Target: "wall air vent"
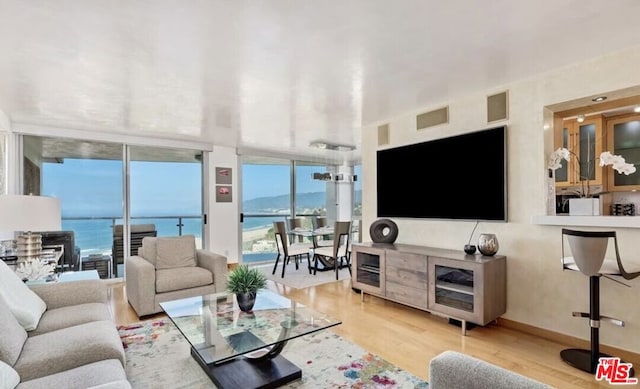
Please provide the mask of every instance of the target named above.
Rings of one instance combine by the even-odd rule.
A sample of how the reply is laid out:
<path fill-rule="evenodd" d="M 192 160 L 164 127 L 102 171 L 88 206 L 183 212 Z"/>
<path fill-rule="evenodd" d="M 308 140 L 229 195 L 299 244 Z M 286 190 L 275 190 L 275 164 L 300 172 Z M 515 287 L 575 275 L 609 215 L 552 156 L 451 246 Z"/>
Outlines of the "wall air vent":
<path fill-rule="evenodd" d="M 417 115 L 416 120 L 416 126 L 417 130 L 419 130 L 439 125 L 449 123 L 449 107 L 447 106 L 442 108 L 427 112 Z"/>
<path fill-rule="evenodd" d="M 389 124 L 386 124 L 378 126 L 378 146 L 384 145 L 388 145 L 390 142 L 390 126 Z"/>
<path fill-rule="evenodd" d="M 487 99 L 487 119 L 488 123 L 496 121 L 508 119 L 508 90 L 500 93 L 488 96 Z"/>

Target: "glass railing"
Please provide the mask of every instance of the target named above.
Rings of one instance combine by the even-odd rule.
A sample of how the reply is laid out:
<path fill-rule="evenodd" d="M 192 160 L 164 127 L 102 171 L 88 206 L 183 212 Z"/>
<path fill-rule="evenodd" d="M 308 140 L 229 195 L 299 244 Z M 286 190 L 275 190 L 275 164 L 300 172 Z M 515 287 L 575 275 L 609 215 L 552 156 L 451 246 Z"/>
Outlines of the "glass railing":
<path fill-rule="evenodd" d="M 242 261 L 245 263 L 252 263 L 270 261 L 275 260 L 277 253 L 276 243 L 274 238 L 273 225 L 273 221 L 285 221 L 288 215 L 260 214 L 251 214 L 253 215 L 244 214 L 242 226 Z"/>
<path fill-rule="evenodd" d="M 75 241 L 75 245 L 80 249 L 82 258 L 94 254 L 102 254 L 111 255 L 113 244 L 113 225 L 123 225 L 123 219 L 120 217 L 62 217 L 62 230 L 74 230 Z M 157 236 L 195 235 L 196 239 L 196 246 L 202 249 L 202 215 L 196 215 L 192 216 L 186 215 L 181 215 L 177 216 L 163 216 L 131 217 L 131 224 L 153 224 L 156 226 Z"/>

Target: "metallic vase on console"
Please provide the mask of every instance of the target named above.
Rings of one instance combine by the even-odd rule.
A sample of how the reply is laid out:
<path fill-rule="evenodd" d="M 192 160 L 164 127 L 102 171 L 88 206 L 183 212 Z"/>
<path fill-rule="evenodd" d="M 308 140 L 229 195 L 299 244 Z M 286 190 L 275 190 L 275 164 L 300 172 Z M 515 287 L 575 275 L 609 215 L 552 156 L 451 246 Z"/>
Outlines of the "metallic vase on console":
<path fill-rule="evenodd" d="M 482 233 L 484 234 L 480 234 L 478 244 L 478 249 L 480 253 L 486 256 L 491 256 L 496 254 L 499 248 L 499 244 L 496 235 L 494 234 Z"/>

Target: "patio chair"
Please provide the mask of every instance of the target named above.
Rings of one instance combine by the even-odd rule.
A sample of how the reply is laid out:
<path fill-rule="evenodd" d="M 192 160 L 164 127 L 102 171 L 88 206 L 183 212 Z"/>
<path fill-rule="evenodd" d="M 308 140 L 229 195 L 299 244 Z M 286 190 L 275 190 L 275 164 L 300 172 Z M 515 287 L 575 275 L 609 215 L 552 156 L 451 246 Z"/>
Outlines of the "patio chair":
<path fill-rule="evenodd" d="M 138 255 L 138 248 L 142 246 L 142 239 L 145 237 L 156 237 L 157 235 L 155 224 L 135 224 L 130 226 L 130 251 L 129 256 Z M 113 235 L 112 260 L 113 272 L 112 270 L 113 277 L 118 277 L 118 264 L 123 264 L 125 255 L 124 254 L 123 225 L 115 225 L 113 229 Z"/>

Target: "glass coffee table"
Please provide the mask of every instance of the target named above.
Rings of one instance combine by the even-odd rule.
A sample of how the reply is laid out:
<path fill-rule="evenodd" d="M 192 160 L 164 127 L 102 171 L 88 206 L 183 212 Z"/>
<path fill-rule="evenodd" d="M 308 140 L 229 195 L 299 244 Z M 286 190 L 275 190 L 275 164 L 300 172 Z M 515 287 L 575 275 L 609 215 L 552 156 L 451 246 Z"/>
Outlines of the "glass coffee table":
<path fill-rule="evenodd" d="M 239 309 L 234 294 L 221 293 L 164 302 L 159 304 L 191 345 L 191 355 L 200 365 L 218 388 L 275 388 L 302 377 L 301 369 L 279 354 L 289 340 L 341 324 L 341 322 L 309 308 L 269 290 L 260 290 L 256 298 L 256 302 L 251 312 L 243 312 Z"/>

